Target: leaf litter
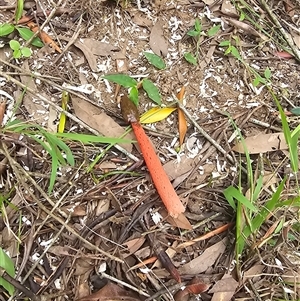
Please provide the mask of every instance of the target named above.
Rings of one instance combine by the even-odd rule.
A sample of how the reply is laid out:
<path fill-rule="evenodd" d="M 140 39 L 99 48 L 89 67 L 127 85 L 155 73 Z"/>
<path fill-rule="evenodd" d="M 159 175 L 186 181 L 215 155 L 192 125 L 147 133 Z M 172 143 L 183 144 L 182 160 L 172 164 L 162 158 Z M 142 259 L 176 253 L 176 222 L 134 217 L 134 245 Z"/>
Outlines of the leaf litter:
<path fill-rule="evenodd" d="M 106 293 L 101 292 L 101 286 L 94 286 L 99 292 L 94 295 L 90 290 L 92 279 L 108 276 L 103 270 L 119 282 L 114 300 L 140 300 L 126 293 L 137 288 L 149 295 L 164 294 L 163 287 L 172 288 L 174 281 L 164 265 L 149 265 L 153 255 L 167 253 L 171 262 L 180 272 L 180 278 L 187 285 L 181 298 L 192 298 L 199 293 L 204 300 L 237 297 L 248 298 L 251 294 L 263 291 L 280 299 L 282 295 L 281 287 L 271 290 L 270 277 L 277 277 L 272 269 L 274 265 L 292 280 L 297 279 L 297 274 L 288 274 L 285 265 L 274 259 L 274 249 L 279 256 L 287 253 L 291 264 L 293 251 L 282 251 L 297 242 L 297 234 L 292 226 L 284 222 L 294 220 L 290 210 L 282 212 L 279 207 L 266 220 L 259 237 L 249 237 L 247 244 L 257 247 L 250 259 L 244 253 L 244 271 L 254 274 L 250 281 L 247 277 L 236 293 L 236 274 L 227 270 L 233 264 L 231 247 L 234 242 L 234 233 L 231 227 L 217 235 L 209 236 L 233 220 L 234 212 L 225 200 L 222 191 L 233 183 L 237 185 L 239 158 L 243 158 L 244 151 L 240 148 L 241 157 L 235 153 L 235 164 L 227 160 L 225 154 L 216 150 L 193 126 L 189 124 L 184 138 L 179 139 L 177 114 L 167 114 L 163 109 L 154 124 L 147 124 L 147 130 L 162 162 L 178 193 L 187 204 L 186 215 L 193 226 L 193 230 L 179 232 L 175 223 L 164 214 L 145 166 L 140 162 L 134 163 L 116 149 L 111 149 L 90 173 L 86 173 L 86 166 L 80 167 L 82 162 L 92 161 L 102 149 L 91 144 L 83 146 L 75 141 L 67 141 L 76 159 L 76 167 L 60 166 L 57 172 L 57 181 L 49 200 L 57 204 L 54 208 L 38 187 L 47 191 L 50 158 L 31 139 L 25 142 L 34 150 L 31 167 L 25 181 L 16 182 L 18 170 L 24 169 L 26 146 L 12 135 L 3 136 L 16 162 L 10 161 L 6 171 L 12 175 L 8 180 L 6 172 L 1 173 L 1 182 L 10 188 L 17 184 L 17 194 L 12 190 L 8 198 L 17 208 L 13 209 L 7 202 L 2 203 L 9 214 L 1 228 L 17 230 L 14 211 L 19 210 L 24 218 L 22 233 L 35 229 L 33 246 L 27 251 L 30 263 L 41 257 L 31 275 L 35 277 L 38 285 L 42 285 L 42 278 L 50 280 L 42 289 L 48 293 L 60 290 L 71 298 L 75 296 L 84 300 L 110 300 L 115 289 L 109 286 Z M 252 75 L 233 55 L 238 53 L 224 54 L 227 50 L 219 46 L 220 42 L 230 42 L 244 60 L 263 77 L 268 67 L 272 82 L 280 91 L 286 108 L 297 107 L 298 79 L 297 65 L 287 61 L 277 59 L 276 55 L 287 56 L 281 47 L 270 43 L 264 37 L 268 29 L 261 31 L 248 21 L 239 17 L 236 9 L 226 1 L 216 4 L 189 1 L 142 3 L 140 9 L 129 1 L 127 7 L 110 7 L 103 1 L 95 3 L 62 1 L 69 12 L 59 15 L 60 26 L 53 20 L 50 35 L 60 39 L 63 55 L 56 62 L 57 54 L 35 49 L 25 72 L 38 71 L 42 76 L 33 80 L 32 90 L 40 92 L 54 102 L 60 104 L 63 87 L 74 87 L 67 111 L 79 117 L 88 125 L 103 135 L 124 133 L 126 126 L 120 119 L 116 101 L 115 85 L 102 80 L 103 75 L 117 73 L 115 60 L 127 60 L 128 66 L 122 72 L 136 77 L 137 81 L 147 77 L 159 88 L 163 105 L 167 106 L 174 100 L 172 96 L 184 85 L 186 89 L 186 108 L 198 122 L 227 152 L 236 151 L 233 140 L 228 140 L 234 129 L 224 125 L 228 119 L 219 112 L 229 112 L 245 137 L 246 146 L 251 150 L 254 169 L 262 167 L 264 189 L 258 201 L 262 206 L 285 172 L 290 172 L 286 163 L 282 133 L 273 133 L 273 124 L 280 128 L 280 121 L 274 113 L 275 106 L 268 100 L 266 86 L 251 87 Z M 199 50 L 199 65 L 194 67 L 181 59 L 186 52 L 196 51 L 196 40 L 183 38 L 197 17 L 201 22 L 203 33 Z M 150 50 L 164 58 L 166 69 L 158 72 L 143 58 L 143 53 Z M 111 262 L 89 245 L 89 241 L 110 254 L 126 254 L 126 263 Z M 16 89 L 15 85 L 0 77 L 1 99 L 7 101 Z M 49 256 L 40 255 L 49 241 L 55 247 L 65 244 L 70 246 L 69 252 L 58 252 Z M 75 16 L 74 11 L 84 12 L 82 27 L 76 40 L 72 41 Z M 35 122 L 30 105 L 25 102 L 16 113 L 19 118 Z M 70 215 L 68 233 L 52 239 L 64 225 L 57 217 Z M 64 132 L 82 132 L 83 128 L 67 118 Z M 142 114 L 152 108 L 149 99 L 140 93 L 140 107 Z M 46 274 L 40 275 L 49 260 L 55 273 L 51 281 Z M 1 62 L 1 70 L 17 77 L 19 71 Z M 298 7 L 289 10 L 278 11 L 278 16 L 285 13 L 295 18 Z M 214 25 L 222 29 L 212 37 L 205 36 Z M 125 143 L 123 148 L 141 158 L 140 153 Z M 194 244 L 179 250 L 175 246 L 195 240 Z M 290 281 L 284 288 L 287 294 L 292 294 L 293 286 Z M 44 107 L 41 122 L 46 120 L 50 110 Z M 246 197 L 251 197 L 251 189 L 243 182 Z M 73 47 L 64 52 L 65 42 L 72 42 Z M 146 263 L 138 269 L 130 270 L 142 260 Z M 297 30 L 291 29 L 292 35 L 297 46 Z M 197 279 L 191 281 L 190 271 L 197 273 Z M 263 266 L 251 272 L 251 265 L 255 267 L 259 262 Z M 4 20 L 12 19 L 9 11 L 4 14 Z M 88 239 L 78 242 L 76 233 Z M 264 165 L 256 158 L 258 152 L 262 156 Z M 46 208 L 36 205 L 41 198 Z M 54 212 L 49 215 L 43 212 L 48 208 Z M 74 261 L 72 266 L 66 263 L 71 257 Z M 285 234 L 285 242 L 281 238 L 281 228 Z M 251 138 L 251 133 L 258 133 L 259 137 Z M 35 190 L 37 199 L 28 192 Z M 127 94 L 124 89 L 120 87 L 120 94 Z M 254 4 L 256 12 L 262 9 Z M 290 126 L 295 126 L 294 120 L 290 120 Z M 151 241 L 149 233 L 156 235 Z M 267 241 L 260 240 L 270 234 Z M 295 183 L 291 177 L 290 188 Z M 1 154 L 3 160 L 10 157 Z M 90 102 L 83 100 L 88 95 Z M 252 109 L 261 104 L 257 111 Z M 87 260 L 87 267 L 81 266 Z M 286 202 L 294 203 L 287 197 Z M 27 264 L 26 255 L 22 260 Z M 228 17 L 235 19 L 229 23 Z M 259 126 L 255 121 L 263 121 Z M 285 216 L 285 221 L 277 216 Z M 289 29 L 292 23 L 284 26 Z M 135 285 L 128 289 L 129 283 Z M 23 257 L 22 248 L 19 257 Z M 80 283 L 76 287 L 71 283 Z M 234 35 L 227 34 L 234 30 Z M 19 202 L 14 198 L 20 196 Z"/>

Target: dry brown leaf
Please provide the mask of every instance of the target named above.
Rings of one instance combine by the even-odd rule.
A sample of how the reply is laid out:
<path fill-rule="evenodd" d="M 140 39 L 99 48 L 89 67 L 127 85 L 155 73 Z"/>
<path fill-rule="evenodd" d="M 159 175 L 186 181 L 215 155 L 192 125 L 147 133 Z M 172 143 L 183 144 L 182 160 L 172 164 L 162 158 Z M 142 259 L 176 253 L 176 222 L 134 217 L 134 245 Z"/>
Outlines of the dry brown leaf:
<path fill-rule="evenodd" d="M 0 105 L 0 126 L 2 125 L 5 112 L 6 108 L 6 102 L 4 101 L 5 102 L 1 102 Z"/>
<path fill-rule="evenodd" d="M 57 125 L 55 123 L 57 119 L 58 115 L 57 111 L 51 106 L 49 108 L 49 112 L 47 124 L 47 129 L 51 132 L 56 133 L 57 131 Z"/>
<path fill-rule="evenodd" d="M 183 229 L 192 230 L 192 226 L 184 214 L 185 213 L 181 213 L 175 218 L 170 216 L 168 217 L 168 221 L 172 224 L 178 227 Z M 169 221 L 172 220 L 172 222 Z"/>
<path fill-rule="evenodd" d="M 184 155 L 185 156 L 180 157 L 179 163 L 177 159 L 176 159 L 169 161 L 165 164 L 164 163 L 163 167 L 168 176 L 170 180 L 173 180 L 183 175 L 192 170 L 195 165 L 199 162 L 199 156 L 195 158 L 190 158 Z"/>
<path fill-rule="evenodd" d="M 223 18 L 235 27 L 242 30 L 247 33 L 254 36 L 261 38 L 264 41 L 268 40 L 268 37 L 267 37 L 263 34 L 257 31 L 250 25 L 238 20 L 230 18 Z"/>
<path fill-rule="evenodd" d="M 88 38 L 84 38 L 79 40 L 74 43 L 74 46 L 81 50 L 86 58 L 87 61 L 92 71 L 96 72 L 98 71 L 97 62 L 97 55 L 100 56 L 110 56 L 114 59 L 119 58 L 125 58 L 125 56 L 120 52 L 119 48 L 111 45 L 107 43 Z M 61 39 L 69 42 L 70 40 L 71 39 L 61 36 L 58 37 Z"/>
<path fill-rule="evenodd" d="M 138 11 L 132 11 L 131 13 L 130 11 L 131 18 L 132 16 L 132 21 L 136 24 L 143 27 L 151 27 L 152 25 L 152 21 L 148 18 L 147 17 L 144 13 Z"/>
<path fill-rule="evenodd" d="M 179 108 L 178 109 L 178 118 L 179 132 L 179 136 L 180 146 L 182 145 L 187 131 L 187 122 L 183 111 Z M 177 97 L 180 103 L 181 103 L 182 105 L 185 92 L 185 86 L 183 86 L 180 91 L 177 95 Z"/>
<path fill-rule="evenodd" d="M 204 272 L 210 267 L 214 264 L 217 259 L 225 250 L 227 242 L 227 238 L 224 238 L 224 239 L 208 248 L 199 256 L 188 263 L 184 265 L 179 268 L 179 272 L 182 274 L 196 275 Z"/>
<path fill-rule="evenodd" d="M 291 35 L 296 46 L 300 49 L 300 35 L 294 31 L 292 29 L 291 34 Z"/>
<path fill-rule="evenodd" d="M 118 124 L 109 116 L 99 108 L 88 102 L 82 99 L 76 97 L 72 97 L 72 102 L 75 113 L 76 116 L 92 128 L 96 130 L 104 136 L 118 138 L 125 133 L 124 129 Z M 132 144 L 126 143 L 124 144 L 119 144 L 130 153 L 132 150 Z M 123 139 L 135 140 L 135 137 L 129 133 Z"/>
<path fill-rule="evenodd" d="M 228 0 L 224 0 L 226 1 L 222 1 L 221 10 L 221 12 L 225 15 L 232 17 L 239 17 L 239 14 L 238 14 L 236 9 L 234 5 Z"/>
<path fill-rule="evenodd" d="M 141 301 L 141 299 L 136 295 L 122 288 L 117 285 L 112 283 L 108 283 L 101 289 L 97 292 L 85 297 L 78 300 L 76 301 Z"/>
<path fill-rule="evenodd" d="M 238 286 L 238 282 L 235 279 L 234 280 L 230 274 L 225 274 L 222 279 L 216 282 L 216 283 L 209 292 L 210 293 L 214 293 L 213 298 L 212 296 L 212 301 L 220 301 L 218 300 L 226 301 L 230 301 L 234 294 Z"/>
<path fill-rule="evenodd" d="M 74 207 L 74 205 L 69 205 L 61 207 L 61 210 L 69 214 L 71 209 L 71 216 L 74 217 L 85 216 L 86 214 L 86 208 L 84 206 L 80 205 L 78 205 Z"/>
<path fill-rule="evenodd" d="M 179 136 L 180 146 L 182 145 L 187 131 L 187 124 L 184 113 L 183 112 L 181 109 L 178 109 L 178 113 L 179 129 Z"/>
<path fill-rule="evenodd" d="M 163 25 L 161 21 L 157 21 L 153 28 L 152 29 L 150 35 L 150 39 L 149 44 L 152 50 L 156 55 L 165 57 L 168 53 L 168 43 L 164 36 L 163 31 Z"/>
<path fill-rule="evenodd" d="M 25 93 L 23 97 L 23 101 L 22 102 L 27 111 L 29 115 L 31 115 L 32 120 L 36 123 L 41 124 L 47 119 L 48 115 L 49 114 L 47 109 L 45 108 L 47 107 L 42 100 L 33 98 L 31 94 Z M 37 87 L 35 83 L 35 79 L 31 76 L 25 75 L 21 73 L 20 76 L 21 81 L 24 85 L 37 93 L 41 94 L 42 95 L 46 97 L 44 98 L 49 98 L 48 95 L 43 94 Z M 22 65 L 22 69 L 26 72 L 30 73 L 31 72 L 28 64 L 28 60 L 25 60 Z"/>
<path fill-rule="evenodd" d="M 238 282 L 234 279 L 233 279 L 231 275 L 225 274 L 222 279 L 216 282 L 212 288 L 210 289 L 209 293 L 228 292 L 236 291 L 234 290 L 238 287 Z"/>
<path fill-rule="evenodd" d="M 123 245 L 127 246 L 128 249 L 126 253 L 123 254 L 123 257 L 124 259 L 134 253 L 138 250 L 140 249 L 140 248 L 144 243 L 146 239 L 145 237 L 138 237 L 140 238 L 133 239 L 123 243 Z"/>
<path fill-rule="evenodd" d="M 91 260 L 89 260 L 85 258 L 80 258 L 76 260 L 75 265 L 75 270 L 73 275 L 76 276 L 82 275 L 93 270 L 94 269 L 94 265 Z"/>
<path fill-rule="evenodd" d="M 254 135 L 256 136 L 247 137 L 247 138 L 243 140 L 250 154 L 256 154 L 270 152 L 268 151 L 284 150 L 288 149 L 288 146 L 285 141 L 284 134 L 285 133 L 280 132 L 278 133 L 262 134 Z M 233 150 L 240 153 L 245 153 L 244 148 L 242 142 L 238 142 L 232 149 Z"/>
<path fill-rule="evenodd" d="M 258 264 L 251 267 L 251 268 L 243 273 L 243 278 L 242 280 L 244 284 L 248 279 L 251 279 L 253 282 L 254 284 L 259 278 L 260 280 L 260 276 L 259 276 L 263 271 L 265 267 L 264 265 L 258 265 Z"/>
<path fill-rule="evenodd" d="M 195 277 L 187 284 L 184 290 L 180 290 L 175 294 L 174 299 L 175 301 L 179 301 L 188 300 L 188 298 L 187 298 L 189 294 L 193 294 L 196 295 L 204 292 L 207 291 L 210 286 L 210 284 L 207 284 L 203 282 L 203 281 L 196 277 Z"/>

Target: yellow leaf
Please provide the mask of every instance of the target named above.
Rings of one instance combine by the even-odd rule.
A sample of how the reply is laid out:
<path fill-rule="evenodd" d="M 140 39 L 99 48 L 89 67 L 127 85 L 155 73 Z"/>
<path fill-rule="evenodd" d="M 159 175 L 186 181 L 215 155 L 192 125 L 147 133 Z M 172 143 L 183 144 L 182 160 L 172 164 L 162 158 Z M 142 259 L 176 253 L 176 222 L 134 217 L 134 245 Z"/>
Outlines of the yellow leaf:
<path fill-rule="evenodd" d="M 163 120 L 169 116 L 172 112 L 176 110 L 176 108 L 166 108 L 168 107 L 163 108 L 157 107 L 155 107 L 151 109 L 143 114 L 140 118 L 140 123 L 154 123 Z"/>
<path fill-rule="evenodd" d="M 58 127 L 58 133 L 63 133 L 65 128 L 66 119 L 66 115 L 63 113 L 61 113 L 60 118 L 60 119 Z M 65 91 L 63 91 L 62 94 L 62 109 L 65 110 L 67 109 L 67 104 L 69 100 L 69 93 Z"/>

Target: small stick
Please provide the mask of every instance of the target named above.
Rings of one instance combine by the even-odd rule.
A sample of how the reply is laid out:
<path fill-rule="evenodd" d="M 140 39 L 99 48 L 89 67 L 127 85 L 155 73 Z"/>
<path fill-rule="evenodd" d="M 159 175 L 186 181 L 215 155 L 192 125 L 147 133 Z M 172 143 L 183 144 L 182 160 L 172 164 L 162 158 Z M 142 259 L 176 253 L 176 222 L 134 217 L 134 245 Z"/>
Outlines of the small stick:
<path fill-rule="evenodd" d="M 190 120 L 200 133 L 202 135 L 218 150 L 233 164 L 235 164 L 235 162 L 232 156 L 221 147 L 220 144 L 211 137 L 195 120 L 183 105 L 178 101 L 177 102 L 178 106 Z"/>

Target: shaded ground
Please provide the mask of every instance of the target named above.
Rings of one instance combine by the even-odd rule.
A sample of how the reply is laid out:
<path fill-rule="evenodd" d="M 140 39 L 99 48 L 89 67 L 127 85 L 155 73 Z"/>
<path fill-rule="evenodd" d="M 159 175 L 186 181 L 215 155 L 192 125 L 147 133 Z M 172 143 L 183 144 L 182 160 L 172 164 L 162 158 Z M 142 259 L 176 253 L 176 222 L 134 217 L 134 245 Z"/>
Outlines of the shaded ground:
<path fill-rule="evenodd" d="M 252 86 L 256 71 L 264 79 L 266 69 L 272 73 L 268 84 L 277 96 L 283 108 L 289 110 L 300 105 L 300 65 L 295 58 L 283 59 L 286 54 L 282 49 L 288 46 L 261 3 L 251 3 L 252 12 L 247 11 L 247 2 L 237 6 L 250 17 L 262 24 L 264 32 L 241 28 L 241 24 L 250 24 L 250 20 L 237 22 L 242 13 L 226 2 L 163 1 L 142 1 L 139 9 L 136 3 L 121 3 L 97 1 L 58 1 L 57 6 L 64 9 L 63 14 L 51 17 L 44 30 L 53 37 L 64 53 L 59 54 L 47 46 L 41 49 L 35 48 L 31 58 L 12 59 L 8 41 L 15 37 L 2 38 L 4 46 L 1 50 L 0 98 L 6 103 L 4 122 L 12 116 L 29 124 L 38 124 L 51 133 L 57 130 L 62 89 L 69 91 L 71 96 L 67 111 L 72 114 L 67 120 L 65 132 L 86 133 L 93 130 L 107 136 L 120 135 L 115 128 L 116 124 L 126 127 L 117 104 L 116 85 L 103 79 L 102 75 L 117 72 L 116 62 L 123 61 L 127 65 L 125 72 L 140 80 L 147 77 L 159 87 L 164 105 L 173 104 L 174 96 L 182 86 L 186 86 L 185 107 L 191 115 L 184 144 L 178 154 L 175 150 L 179 147 L 177 112 L 162 121 L 145 127 L 178 193 L 187 206 L 185 214 L 195 229 L 189 231 L 178 229 L 166 215 L 146 168 L 134 160 L 143 159 L 138 149 L 127 144 L 106 150 L 104 145 L 65 141 L 76 159 L 73 167 L 67 164 L 59 167 L 53 191 L 48 195 L 52 158 L 34 138 L 42 138 L 42 133 L 32 126 L 29 135 L 21 136 L 11 128 L 2 132 L 0 245 L 14 261 L 20 291 L 16 294 L 23 300 L 28 292 L 21 293 L 23 287 L 28 287 L 35 297 L 50 295 L 53 300 L 76 300 L 87 296 L 105 286 L 110 275 L 113 284 L 119 279 L 122 287 L 133 292 L 133 288 L 142 293 L 140 297 L 128 295 L 114 287 L 95 297 L 87 297 L 81 300 L 163 300 L 243 300 L 299 300 L 298 271 L 299 256 L 297 178 L 289 177 L 282 194 L 282 200 L 296 199 L 292 206 L 282 207 L 272 211 L 261 228 L 247 239 L 240 266 L 235 263 L 235 236 L 236 214 L 222 193 L 228 186 L 239 186 L 240 165 L 246 169 L 245 156 L 232 151 L 237 135 L 228 117 L 229 113 L 244 137 L 281 131 L 281 122 L 277 108 L 266 85 Z M 257 140 L 263 147 L 261 154 L 250 155 L 255 181 L 262 172 L 265 176 L 261 193 L 255 205 L 261 209 L 285 176 L 291 174 L 287 149 L 267 152 L 268 142 Z M 290 31 L 299 50 L 299 3 L 287 3 L 285 7 L 274 1 L 268 4 L 286 30 Z M 156 260 L 135 266 L 154 256 L 163 261 L 166 249 L 184 284 L 194 281 L 198 294 L 174 295 L 180 287 L 163 264 Z M 186 34 L 194 25 L 197 17 L 203 26 L 197 66 L 188 63 L 183 56 L 187 51 L 195 54 L 197 41 Z M 157 70 L 143 56 L 144 51 L 155 51 L 163 57 L 167 65 L 166 70 Z M 239 52 L 243 60 L 239 60 L 232 54 L 225 54 L 227 47 L 218 46 L 223 41 L 229 41 Z M 139 109 L 142 114 L 155 104 L 141 92 Z M 27 2 L 27 10 L 53 9 L 53 3 L 37 4 Z M 198 123 L 216 142 L 219 151 L 193 125 L 192 120 Z M 13 10 L 3 10 L 0 5 L 1 23 L 13 19 Z M 247 174 L 241 172 L 241 192 L 248 196 Z M 221 25 L 220 31 L 211 38 L 206 33 L 214 25 Z M 288 121 L 291 128 L 297 127 L 297 117 L 291 116 Z M 100 153 L 100 158 L 96 165 L 88 171 L 89 166 Z M 8 300 L 7 293 L 0 293 L 1 300 Z M 165 218 L 156 223 L 158 212 Z M 37 16 L 40 26 L 46 18 Z M 247 225 L 247 216 L 240 214 Z M 272 174 L 272 182 L 265 180 Z M 125 155 L 124 148 L 133 156 Z M 120 93 L 128 93 L 122 87 Z M 28 89 L 23 95 L 24 85 Z"/>

